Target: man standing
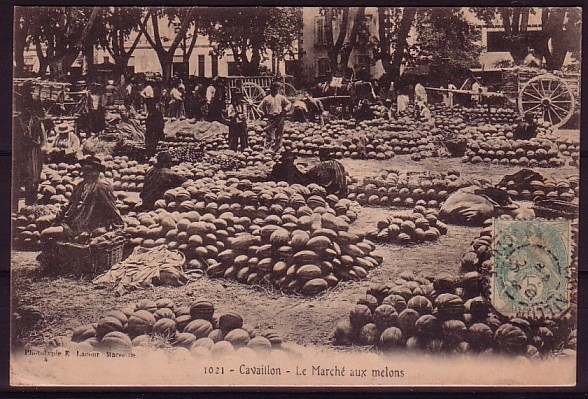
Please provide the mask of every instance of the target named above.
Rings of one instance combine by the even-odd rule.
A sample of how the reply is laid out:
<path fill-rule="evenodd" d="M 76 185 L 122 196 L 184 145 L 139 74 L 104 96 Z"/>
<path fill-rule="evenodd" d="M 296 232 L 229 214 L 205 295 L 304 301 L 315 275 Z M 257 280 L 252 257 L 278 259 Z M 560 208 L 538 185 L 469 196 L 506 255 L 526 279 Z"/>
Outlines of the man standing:
<path fill-rule="evenodd" d="M 415 93 L 415 104 L 419 103 L 417 102 L 422 102 L 426 105 L 428 103 L 428 99 L 427 95 L 426 90 L 422 84 L 421 83 L 417 83 L 414 89 Z"/>
<path fill-rule="evenodd" d="M 47 136 L 43 121 L 45 117 L 45 113 L 40 98 L 35 94 L 33 94 L 33 86 L 31 82 L 26 82 L 22 88 L 22 95 L 18 113 L 14 115 L 15 146 L 18 150 L 14 154 L 15 175 L 16 187 L 19 191 L 21 186 L 25 186 L 25 200 L 27 205 L 31 205 L 36 202 L 37 192 L 44 160 L 44 152 L 47 151 Z"/>
<path fill-rule="evenodd" d="M 152 103 L 148 106 L 148 114 L 145 123 L 146 128 L 145 131 L 145 145 L 148 156 L 151 157 L 155 155 L 158 143 L 164 136 L 164 129 L 165 123 L 162 111 L 160 109 L 156 104 Z"/>
<path fill-rule="evenodd" d="M 229 149 L 236 151 L 239 143 L 241 147 L 241 151 L 244 151 L 248 146 L 246 110 L 245 106 L 244 97 L 241 91 L 235 91 L 232 97 L 231 102 L 227 109 L 227 114 L 229 129 Z"/>
<path fill-rule="evenodd" d="M 268 119 L 268 125 L 265 129 L 266 135 L 266 141 L 265 145 L 266 149 L 273 149 L 273 151 L 277 153 L 281 147 L 283 136 L 286 114 L 291 109 L 291 102 L 284 96 L 279 94 L 280 84 L 275 82 L 270 85 L 270 94 L 262 100 L 259 107 L 260 113 Z"/>

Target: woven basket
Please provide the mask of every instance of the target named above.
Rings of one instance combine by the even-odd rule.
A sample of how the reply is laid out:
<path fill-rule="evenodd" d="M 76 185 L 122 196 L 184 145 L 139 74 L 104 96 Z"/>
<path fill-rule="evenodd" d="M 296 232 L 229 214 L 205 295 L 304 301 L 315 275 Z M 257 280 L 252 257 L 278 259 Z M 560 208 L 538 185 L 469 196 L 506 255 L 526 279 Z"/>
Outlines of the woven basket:
<path fill-rule="evenodd" d="M 57 242 L 48 249 L 48 266 L 52 268 L 55 272 L 62 273 L 80 275 L 96 275 L 109 269 L 114 265 L 123 260 L 123 251 L 126 240 L 122 237 L 117 237 L 112 241 L 105 245 L 96 246 L 90 245 L 84 245 L 67 242 Z"/>
<path fill-rule="evenodd" d="M 573 219 L 578 217 L 579 210 L 578 206 L 567 202 L 556 200 L 543 200 L 541 201 L 537 201 L 532 207 L 537 217 L 550 219 L 551 218 L 555 218 L 562 217 L 568 219 Z"/>

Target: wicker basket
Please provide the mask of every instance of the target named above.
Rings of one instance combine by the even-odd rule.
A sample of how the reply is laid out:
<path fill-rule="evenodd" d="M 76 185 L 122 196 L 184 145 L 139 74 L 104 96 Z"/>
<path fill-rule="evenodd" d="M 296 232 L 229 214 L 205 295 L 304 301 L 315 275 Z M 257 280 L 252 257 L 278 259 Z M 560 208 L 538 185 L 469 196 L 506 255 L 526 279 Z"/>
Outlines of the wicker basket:
<path fill-rule="evenodd" d="M 550 219 L 555 218 L 562 217 L 568 219 L 573 219 L 578 217 L 579 209 L 577 205 L 570 203 L 562 201 L 556 200 L 543 200 L 541 201 L 537 201 L 532 207 L 537 217 Z"/>
<path fill-rule="evenodd" d="M 123 251 L 126 240 L 119 236 L 109 243 L 105 245 L 96 246 L 90 245 L 84 245 L 67 242 L 57 242 L 52 245 L 47 254 L 48 264 L 55 272 L 67 274 L 84 275 L 96 275 L 109 269 L 114 265 L 123 260 Z"/>

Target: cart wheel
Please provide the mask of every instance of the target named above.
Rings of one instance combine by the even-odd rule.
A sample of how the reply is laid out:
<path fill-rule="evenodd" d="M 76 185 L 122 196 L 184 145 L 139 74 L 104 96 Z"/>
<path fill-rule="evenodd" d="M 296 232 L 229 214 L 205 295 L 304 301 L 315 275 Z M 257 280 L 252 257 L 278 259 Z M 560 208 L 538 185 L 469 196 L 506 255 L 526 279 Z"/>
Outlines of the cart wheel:
<path fill-rule="evenodd" d="M 244 82 L 242 87 L 242 91 L 244 96 L 245 103 L 247 110 L 247 120 L 255 120 L 259 119 L 261 115 L 258 110 L 258 107 L 262 100 L 265 96 L 265 92 L 262 87 L 255 83 L 251 82 Z"/>
<path fill-rule="evenodd" d="M 561 127 L 570 119 L 575 109 L 575 97 L 569 85 L 562 79 L 554 75 L 548 74 L 544 74 L 532 78 L 525 84 L 519 94 L 518 103 L 519 112 L 523 115 L 531 111 L 556 127 Z"/>
<path fill-rule="evenodd" d="M 293 85 L 289 83 L 285 83 L 283 87 L 283 94 L 287 97 L 293 97 L 297 95 L 298 95 L 298 91 Z"/>

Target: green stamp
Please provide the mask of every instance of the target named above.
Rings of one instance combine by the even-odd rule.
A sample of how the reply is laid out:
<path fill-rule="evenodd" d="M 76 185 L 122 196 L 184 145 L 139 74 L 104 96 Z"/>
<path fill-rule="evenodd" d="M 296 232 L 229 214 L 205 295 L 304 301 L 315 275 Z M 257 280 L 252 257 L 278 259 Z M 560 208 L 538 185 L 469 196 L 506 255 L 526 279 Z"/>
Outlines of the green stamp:
<path fill-rule="evenodd" d="M 536 319 L 557 317 L 567 310 L 570 304 L 569 280 L 570 250 L 570 222 L 566 220 L 559 221 L 525 220 L 494 220 L 494 272 L 491 279 L 491 297 L 494 308 L 504 316 L 521 317 Z"/>

